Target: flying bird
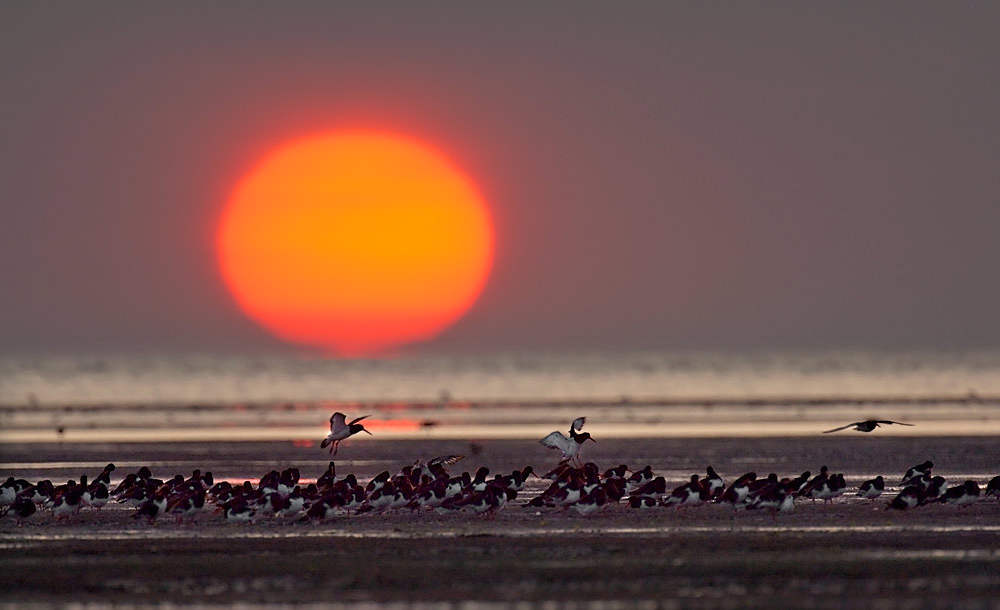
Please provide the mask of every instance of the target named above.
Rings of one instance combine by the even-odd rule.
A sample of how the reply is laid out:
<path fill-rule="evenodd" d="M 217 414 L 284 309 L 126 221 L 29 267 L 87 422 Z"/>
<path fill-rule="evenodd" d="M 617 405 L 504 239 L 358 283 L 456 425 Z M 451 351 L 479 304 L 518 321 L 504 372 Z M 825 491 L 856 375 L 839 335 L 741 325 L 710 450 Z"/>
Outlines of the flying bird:
<path fill-rule="evenodd" d="M 825 431 L 822 433 L 830 433 L 851 428 L 853 427 L 855 431 L 868 432 L 873 431 L 876 427 L 880 427 L 880 424 L 894 424 L 908 426 L 912 426 L 915 424 L 911 424 L 889 420 L 867 420 L 865 421 L 855 422 L 840 427 Z"/>
<path fill-rule="evenodd" d="M 335 456 L 340 442 L 345 439 L 359 432 L 364 432 L 371 435 L 369 431 L 365 429 L 363 424 L 357 423 L 371 415 L 360 416 L 347 424 L 346 417 L 343 413 L 337 412 L 330 417 L 330 434 L 321 442 L 321 449 L 331 445 L 330 453 Z"/>
<path fill-rule="evenodd" d="M 573 420 L 570 428 L 568 437 L 557 431 L 552 432 L 544 438 L 540 440 L 541 444 L 547 447 L 560 450 L 563 454 L 563 459 L 572 461 L 579 462 L 578 456 L 583 443 L 587 440 L 597 443 L 588 432 L 579 433 L 585 422 L 585 417 L 581 417 Z"/>

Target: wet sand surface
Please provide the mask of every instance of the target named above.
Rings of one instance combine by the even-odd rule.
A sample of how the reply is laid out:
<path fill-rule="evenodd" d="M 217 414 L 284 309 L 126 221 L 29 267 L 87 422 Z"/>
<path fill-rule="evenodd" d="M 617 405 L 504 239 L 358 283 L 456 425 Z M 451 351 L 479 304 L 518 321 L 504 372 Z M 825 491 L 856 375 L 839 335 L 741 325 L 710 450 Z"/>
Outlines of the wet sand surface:
<path fill-rule="evenodd" d="M 278 519 L 235 525 L 206 509 L 191 525 L 161 517 L 153 526 L 131 517 L 134 510 L 111 504 L 99 512 L 86 509 L 65 524 L 41 513 L 20 528 L 9 519 L 0 519 L 0 606 L 91 604 L 108 605 L 250 605 L 321 604 L 348 607 L 489 608 L 516 607 L 519 602 L 557 607 L 772 608 L 1000 608 L 1000 503 L 993 497 L 966 507 L 934 505 L 903 512 L 885 511 L 885 499 L 874 503 L 855 497 L 853 488 L 832 504 L 798 500 L 793 514 L 746 511 L 737 513 L 720 505 L 635 511 L 618 505 L 585 517 L 563 510 L 526 508 L 521 505 L 545 486 L 533 479 L 528 489 L 496 515 L 403 513 L 337 517 L 320 524 Z M 674 487 L 711 464 L 729 481 L 746 471 L 792 476 L 827 464 L 833 472 L 844 472 L 851 488 L 875 474 L 884 474 L 889 485 L 897 484 L 905 468 L 928 459 L 952 484 L 972 477 L 982 484 L 1000 472 L 1000 439 L 987 436 L 967 439 L 855 436 L 778 439 L 639 439 L 589 443 L 585 457 L 604 468 L 624 463 L 637 468 L 649 464 Z M 329 457 L 320 449 L 284 443 L 167 444 L 163 445 L 2 445 L 0 475 L 59 481 L 85 473 L 94 476 L 107 461 L 117 463 L 116 480 L 146 463 L 160 479 L 201 467 L 222 478 L 255 480 L 270 469 L 298 466 L 306 480 L 323 472 Z M 337 471 L 367 477 L 438 455 L 456 453 L 467 455 L 451 471 L 472 470 L 483 464 L 501 473 L 531 463 L 540 471 L 554 464 L 556 455 L 533 441 L 434 442 L 362 440 L 343 444 Z"/>

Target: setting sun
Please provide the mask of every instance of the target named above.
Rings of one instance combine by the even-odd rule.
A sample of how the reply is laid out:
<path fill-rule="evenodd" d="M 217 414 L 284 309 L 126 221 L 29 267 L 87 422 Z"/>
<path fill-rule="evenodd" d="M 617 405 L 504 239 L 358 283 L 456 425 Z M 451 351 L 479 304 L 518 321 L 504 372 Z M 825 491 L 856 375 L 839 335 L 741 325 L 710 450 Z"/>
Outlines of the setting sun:
<path fill-rule="evenodd" d="M 481 292 L 493 260 L 493 230 L 487 207 L 473 183 L 451 162 L 423 143 L 389 133 L 345 130 L 295 140 L 271 152 L 239 182 L 225 208 L 216 238 L 221 274 L 241 309 L 252 319 L 282 340 L 324 348 L 342 355 L 368 355 L 435 336 L 463 315 Z"/>

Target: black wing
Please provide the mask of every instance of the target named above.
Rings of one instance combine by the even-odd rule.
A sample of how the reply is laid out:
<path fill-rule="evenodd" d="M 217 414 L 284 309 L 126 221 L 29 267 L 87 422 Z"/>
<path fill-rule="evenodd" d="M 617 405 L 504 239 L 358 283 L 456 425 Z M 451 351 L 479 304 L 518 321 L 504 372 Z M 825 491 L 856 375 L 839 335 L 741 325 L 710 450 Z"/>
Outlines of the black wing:
<path fill-rule="evenodd" d="M 865 422 L 855 422 L 850 424 L 849 424 L 836 428 L 822 432 L 825 434 L 859 426 Z"/>
<path fill-rule="evenodd" d="M 463 455 L 448 455 L 446 456 L 440 456 L 431 460 L 427 465 L 452 465 L 465 458 Z"/>
<path fill-rule="evenodd" d="M 353 425 L 360 421 L 370 417 L 370 413 L 369 415 L 362 416 L 355 419 L 351 421 L 348 425 Z"/>

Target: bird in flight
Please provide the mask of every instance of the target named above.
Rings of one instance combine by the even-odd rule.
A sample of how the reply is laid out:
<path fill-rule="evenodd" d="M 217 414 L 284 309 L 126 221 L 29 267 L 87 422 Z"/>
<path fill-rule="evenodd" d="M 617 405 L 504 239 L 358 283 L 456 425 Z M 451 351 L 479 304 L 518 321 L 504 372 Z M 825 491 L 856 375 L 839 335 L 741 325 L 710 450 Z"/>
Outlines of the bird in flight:
<path fill-rule="evenodd" d="M 915 424 L 911 424 L 889 420 L 866 420 L 848 424 L 840 427 L 825 431 L 822 433 L 830 433 L 851 428 L 857 431 L 866 432 L 870 432 L 882 424 L 892 424 L 908 426 L 912 426 Z"/>
<path fill-rule="evenodd" d="M 579 453 L 583 443 L 587 440 L 595 441 L 588 432 L 579 433 L 585 422 L 585 417 L 580 417 L 573 421 L 569 430 L 570 436 L 568 437 L 557 431 L 552 432 L 544 438 L 540 440 L 541 444 L 547 447 L 560 450 L 563 454 L 563 459 L 579 462 Z"/>
<path fill-rule="evenodd" d="M 337 412 L 330 417 L 330 434 L 321 442 L 321 449 L 331 445 L 330 453 L 335 456 L 340 442 L 345 439 L 359 432 L 364 432 L 371 435 L 369 431 L 365 429 L 363 424 L 357 423 L 371 415 L 360 416 L 347 424 L 346 417 L 343 413 Z"/>

